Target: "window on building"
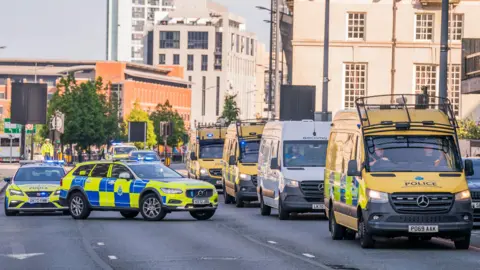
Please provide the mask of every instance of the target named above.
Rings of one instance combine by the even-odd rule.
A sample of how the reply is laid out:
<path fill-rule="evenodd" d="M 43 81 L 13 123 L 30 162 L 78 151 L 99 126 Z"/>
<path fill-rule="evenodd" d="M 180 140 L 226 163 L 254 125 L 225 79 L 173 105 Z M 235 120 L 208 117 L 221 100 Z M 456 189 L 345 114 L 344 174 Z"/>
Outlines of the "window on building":
<path fill-rule="evenodd" d="M 187 55 L 187 70 L 189 71 L 193 71 L 194 69 L 194 55 Z"/>
<path fill-rule="evenodd" d="M 450 65 L 448 71 L 448 97 L 452 105 L 455 116 L 459 117 L 460 111 L 460 101 L 461 101 L 460 97 L 461 75 L 461 65 Z"/>
<path fill-rule="evenodd" d="M 165 65 L 166 63 L 166 55 L 164 54 L 160 54 L 159 57 L 159 64 L 161 65 Z"/>
<path fill-rule="evenodd" d="M 188 32 L 188 49 L 208 49 L 208 32 L 195 32 L 192 31 Z"/>
<path fill-rule="evenodd" d="M 201 60 L 202 58 L 201 63 L 201 70 L 203 71 L 207 71 L 208 69 L 208 55 L 202 55 Z"/>
<path fill-rule="evenodd" d="M 240 51 L 240 43 L 239 45 L 240 41 L 240 37 L 237 33 L 236 38 L 236 52 L 239 53 Z"/>
<path fill-rule="evenodd" d="M 241 40 L 241 52 L 242 54 L 245 50 L 245 37 L 242 37 Z"/>
<path fill-rule="evenodd" d="M 4 111 L 4 109 L 2 105 L 0 108 L 0 115 L 3 115 Z"/>
<path fill-rule="evenodd" d="M 254 51 L 255 53 L 255 45 L 256 45 L 254 40 L 252 38 L 251 40 L 251 56 L 254 56 L 255 55 Z"/>
<path fill-rule="evenodd" d="M 345 66 L 344 82 L 345 92 L 345 98 L 344 105 L 345 109 L 351 109 L 355 108 L 355 99 L 366 96 L 367 92 L 367 78 L 368 72 L 366 63 L 346 63 Z"/>
<path fill-rule="evenodd" d="M 250 53 L 250 39 L 248 38 L 246 38 L 246 51 L 245 51 L 248 56 Z"/>
<path fill-rule="evenodd" d="M 0 99 L 5 99 L 5 92 L 0 92 Z"/>
<path fill-rule="evenodd" d="M 419 65 L 415 65 L 415 94 L 422 94 L 422 87 L 427 87 L 427 91 L 428 95 L 432 97 L 436 96 L 437 84 L 437 73 L 435 65 L 425 65 L 421 64 Z M 435 103 L 435 99 L 431 97 L 430 103 Z"/>
<path fill-rule="evenodd" d="M 133 5 L 134 4 L 143 5 L 145 4 L 145 0 L 132 0 Z"/>
<path fill-rule="evenodd" d="M 235 48 L 235 34 L 231 34 L 231 50 L 233 51 Z"/>
<path fill-rule="evenodd" d="M 214 70 L 219 71 L 223 70 L 222 69 L 222 56 L 220 55 L 215 55 Z"/>
<path fill-rule="evenodd" d="M 188 76 L 188 81 L 191 82 L 192 82 L 192 76 Z"/>
<path fill-rule="evenodd" d="M 217 76 L 216 81 L 216 116 L 219 116 L 220 110 L 220 78 L 221 77 Z"/>
<path fill-rule="evenodd" d="M 426 40 L 431 41 L 433 40 L 434 22 L 434 14 L 430 13 L 425 13 L 421 14 L 416 14 L 415 17 L 415 26 L 416 24 L 415 33 L 415 39 L 418 40 Z"/>
<path fill-rule="evenodd" d="M 145 21 L 143 20 L 132 20 L 132 31 L 137 32 L 143 32 L 144 30 Z"/>
<path fill-rule="evenodd" d="M 463 28 L 464 14 L 452 14 L 451 18 L 449 21 L 449 40 L 456 41 L 461 41 L 463 36 Z"/>
<path fill-rule="evenodd" d="M 173 65 L 179 65 L 180 63 L 180 55 L 178 54 L 174 54 L 173 57 Z"/>
<path fill-rule="evenodd" d="M 359 39 L 364 40 L 365 38 L 366 26 L 366 13 L 349 13 L 347 14 L 348 18 L 348 39 Z"/>
<path fill-rule="evenodd" d="M 204 75 L 202 78 L 202 116 L 205 116 L 206 108 L 206 78 Z"/>
<path fill-rule="evenodd" d="M 145 18 L 145 8 L 141 7 L 133 7 L 132 10 L 132 17 L 135 18 Z"/>
<path fill-rule="evenodd" d="M 180 47 L 180 31 L 160 31 L 160 48 L 167 49 L 171 48 L 175 49 L 179 49 Z"/>

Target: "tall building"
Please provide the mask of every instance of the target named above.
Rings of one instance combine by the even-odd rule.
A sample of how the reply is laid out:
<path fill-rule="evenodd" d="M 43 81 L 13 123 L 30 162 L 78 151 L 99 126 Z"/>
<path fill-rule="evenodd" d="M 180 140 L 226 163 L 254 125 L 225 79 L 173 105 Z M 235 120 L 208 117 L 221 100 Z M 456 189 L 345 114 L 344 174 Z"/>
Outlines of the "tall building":
<path fill-rule="evenodd" d="M 176 10 L 169 12 L 167 17 L 159 21 L 148 33 L 145 39 L 146 49 L 146 56 L 145 63 L 153 65 L 180 65 L 186 67 L 185 78 L 192 82 L 192 123 L 209 123 L 216 122 L 222 112 L 225 94 L 236 94 L 239 108 L 242 119 L 254 119 L 256 114 L 254 106 L 257 87 L 256 82 L 256 56 L 257 40 L 255 34 L 245 31 L 245 20 L 229 12 L 225 7 L 207 0 L 175 0 Z"/>
<path fill-rule="evenodd" d="M 396 1 L 397 9 L 392 8 L 395 1 L 345 0 L 331 0 L 330 13 L 329 96 L 329 110 L 335 114 L 338 110 L 352 108 L 356 98 L 368 95 L 394 94 L 408 94 L 419 93 L 423 86 L 427 86 L 429 94 L 438 96 L 441 28 L 441 0 L 404 0 Z M 321 112 L 323 75 L 323 50 L 325 1 L 321 0 L 304 1 L 296 0 L 288 0 L 289 7 L 294 9 L 293 66 L 293 85 L 315 85 L 317 90 L 316 101 L 316 110 Z M 462 38 L 480 38 L 478 27 L 478 14 L 480 14 L 480 1 L 451 0 L 450 16 L 448 64 L 448 96 L 458 117 L 480 118 L 480 94 L 461 95 Z M 397 17 L 394 25 L 394 12 Z"/>
<path fill-rule="evenodd" d="M 174 9 L 174 0 L 107 0 L 107 25 L 106 60 L 134 62 L 139 63 L 143 63 L 144 53 L 143 44 L 142 40 L 147 26 L 153 24 L 156 12 L 162 12 L 166 13 Z"/>

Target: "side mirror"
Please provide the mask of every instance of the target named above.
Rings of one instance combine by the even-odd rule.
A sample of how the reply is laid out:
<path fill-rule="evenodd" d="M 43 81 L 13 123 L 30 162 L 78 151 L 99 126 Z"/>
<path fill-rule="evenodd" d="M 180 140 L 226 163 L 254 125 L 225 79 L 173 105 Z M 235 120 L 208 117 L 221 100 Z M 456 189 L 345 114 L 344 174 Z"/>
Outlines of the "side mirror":
<path fill-rule="evenodd" d="M 237 163 L 236 157 L 232 155 L 232 156 L 229 157 L 229 165 L 236 165 Z"/>
<path fill-rule="evenodd" d="M 193 160 L 197 160 L 197 156 L 196 156 L 195 152 L 191 152 L 190 155 L 190 159 Z"/>
<path fill-rule="evenodd" d="M 355 160 L 351 160 L 348 162 L 347 175 L 348 176 L 361 176 L 361 170 L 358 170 L 357 163 L 357 161 Z"/>
<path fill-rule="evenodd" d="M 6 183 L 10 183 L 11 181 L 11 177 L 5 177 L 4 180 Z"/>
<path fill-rule="evenodd" d="M 121 174 L 120 172 L 119 178 L 122 179 L 126 179 L 128 180 L 132 178 L 130 174 L 131 173 L 126 172 L 122 172 Z"/>
<path fill-rule="evenodd" d="M 279 170 L 280 168 L 280 167 L 278 163 L 278 158 L 272 158 L 270 164 L 270 169 L 275 170 Z"/>
<path fill-rule="evenodd" d="M 161 158 L 161 162 L 164 163 L 165 162 L 165 158 Z"/>
<path fill-rule="evenodd" d="M 467 160 L 469 159 L 465 160 L 465 175 L 468 176 L 473 176 L 474 174 L 474 169 L 472 160 Z"/>

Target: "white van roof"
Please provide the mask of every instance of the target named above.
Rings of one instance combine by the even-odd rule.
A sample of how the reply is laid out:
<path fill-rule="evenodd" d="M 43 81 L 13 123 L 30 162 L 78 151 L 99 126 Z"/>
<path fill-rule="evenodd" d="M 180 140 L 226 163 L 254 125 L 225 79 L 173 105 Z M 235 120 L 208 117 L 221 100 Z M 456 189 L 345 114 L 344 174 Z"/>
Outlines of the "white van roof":
<path fill-rule="evenodd" d="M 265 127 L 264 131 L 264 135 L 272 135 L 274 134 L 278 136 L 281 134 L 282 140 L 328 140 L 329 135 L 331 127 L 331 122 L 324 122 L 308 120 L 303 120 L 301 121 L 280 121 L 268 122 Z"/>

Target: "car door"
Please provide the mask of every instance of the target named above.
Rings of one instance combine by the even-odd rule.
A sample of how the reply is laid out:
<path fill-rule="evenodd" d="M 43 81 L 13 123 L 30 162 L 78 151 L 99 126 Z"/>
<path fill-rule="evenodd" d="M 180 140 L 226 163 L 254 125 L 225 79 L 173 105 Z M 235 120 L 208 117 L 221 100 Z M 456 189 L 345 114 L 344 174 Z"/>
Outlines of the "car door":
<path fill-rule="evenodd" d="M 110 178 L 114 180 L 113 195 L 109 197 L 113 198 L 114 207 L 119 208 L 128 208 L 132 207 L 131 204 L 131 187 L 134 181 L 131 179 L 120 178 L 120 174 L 125 173 L 132 175 L 130 171 L 126 166 L 119 164 L 113 164 L 110 176 Z M 138 202 L 137 204 L 138 207 Z M 138 201 L 138 197 L 137 200 Z"/>
<path fill-rule="evenodd" d="M 105 188 L 105 184 L 108 180 L 107 177 L 110 166 L 110 163 L 100 163 L 95 165 L 85 183 L 84 189 L 91 206 L 96 207 L 101 207 L 105 206 L 105 197 L 102 193 Z"/>

